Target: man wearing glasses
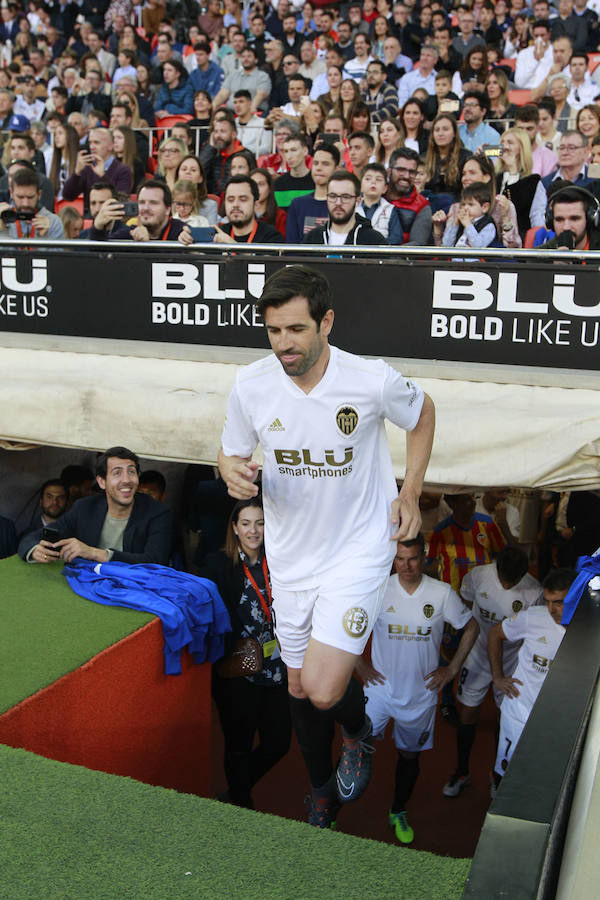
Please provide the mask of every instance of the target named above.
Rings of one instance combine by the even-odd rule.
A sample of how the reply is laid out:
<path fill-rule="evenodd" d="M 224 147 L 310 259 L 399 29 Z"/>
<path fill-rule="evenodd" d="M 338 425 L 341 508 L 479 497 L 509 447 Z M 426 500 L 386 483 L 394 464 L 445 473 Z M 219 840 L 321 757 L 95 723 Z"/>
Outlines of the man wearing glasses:
<path fill-rule="evenodd" d="M 400 148 L 392 153 L 390 161 L 390 184 L 385 198 L 394 206 L 395 210 L 390 219 L 388 238 L 389 243 L 394 245 L 407 244 L 424 246 L 430 243 L 432 223 L 432 211 L 428 200 L 415 189 L 415 181 L 419 160 L 417 152 L 409 148 Z"/>
<path fill-rule="evenodd" d="M 379 245 L 387 243 L 385 237 L 373 229 L 371 223 L 356 213 L 356 208 L 360 201 L 360 182 L 354 174 L 341 169 L 334 172 L 328 180 L 326 199 L 329 218 L 327 224 L 314 228 L 304 236 L 303 243 L 339 246 L 346 245 Z"/>
<path fill-rule="evenodd" d="M 464 121 L 458 125 L 459 135 L 465 148 L 472 153 L 476 153 L 483 144 L 498 146 L 500 142 L 500 133 L 483 120 L 489 109 L 489 99 L 487 94 L 477 91 L 466 91 L 463 100 Z"/>
<path fill-rule="evenodd" d="M 558 149 L 559 168 L 553 173 L 548 175 L 541 180 L 546 191 L 553 181 L 558 180 L 568 181 L 580 186 L 586 186 L 591 181 L 588 177 L 586 160 L 587 150 L 587 140 L 581 133 L 575 130 L 568 130 L 562 136 Z"/>

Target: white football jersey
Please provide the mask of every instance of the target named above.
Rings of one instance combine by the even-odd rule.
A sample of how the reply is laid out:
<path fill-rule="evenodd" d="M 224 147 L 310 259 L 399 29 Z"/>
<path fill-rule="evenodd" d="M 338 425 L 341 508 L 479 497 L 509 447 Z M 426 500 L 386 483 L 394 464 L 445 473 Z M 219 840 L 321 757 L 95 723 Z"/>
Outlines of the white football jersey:
<path fill-rule="evenodd" d="M 396 549 L 391 537 L 390 506 L 398 494 L 384 427 L 385 418 L 407 431 L 417 426 L 423 402 L 423 390 L 381 360 L 366 360 L 333 347 L 324 376 L 307 396 L 286 373 L 274 354 L 241 369 L 230 395 L 222 442 L 226 456 L 250 457 L 259 442 L 264 452 L 262 483 L 265 513 L 265 547 L 274 584 L 289 590 L 302 590 L 318 587 L 329 578 L 349 580 L 354 576 L 381 578 L 387 574 Z"/>
<path fill-rule="evenodd" d="M 514 615 L 522 610 L 543 602 L 543 591 L 539 582 L 527 572 L 514 588 L 505 589 L 499 580 L 496 563 L 474 567 L 464 578 L 461 587 L 461 595 L 466 603 L 472 604 L 472 613 L 480 627 L 478 638 L 464 665 L 468 668 L 481 663 L 491 672 L 487 650 L 488 635 L 492 626 Z M 519 645 L 508 641 L 503 644 L 503 662 L 505 674 L 509 674 L 515 668 Z"/>
<path fill-rule="evenodd" d="M 457 629 L 463 628 L 472 616 L 470 611 L 448 584 L 424 575 L 418 588 L 412 595 L 406 592 L 395 574 L 390 577 L 382 608 L 373 630 L 371 657 L 374 668 L 386 677 L 385 687 L 395 701 L 405 706 L 427 706 L 437 704 L 437 694 L 426 689 L 424 677 L 438 667 L 440 646 L 445 621 Z"/>
<path fill-rule="evenodd" d="M 502 628 L 507 639 L 513 641 L 523 640 L 518 656 L 518 661 L 513 677 L 522 681 L 523 685 L 517 685 L 520 695 L 513 699 L 505 698 L 501 707 L 510 706 L 510 713 L 524 723 L 529 715 L 564 636 L 565 628 L 554 621 L 546 605 L 528 608 L 503 622 Z"/>

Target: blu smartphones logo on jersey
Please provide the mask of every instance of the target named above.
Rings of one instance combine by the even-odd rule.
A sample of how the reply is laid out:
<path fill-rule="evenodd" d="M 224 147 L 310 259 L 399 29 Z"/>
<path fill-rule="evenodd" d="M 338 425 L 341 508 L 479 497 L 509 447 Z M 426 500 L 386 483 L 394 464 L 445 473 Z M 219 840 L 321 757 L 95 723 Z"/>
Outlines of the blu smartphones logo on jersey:
<path fill-rule="evenodd" d="M 547 658 L 534 654 L 532 660 L 533 665 L 535 670 L 542 673 L 545 673 L 554 660 Z"/>
<path fill-rule="evenodd" d="M 395 639 L 399 639 L 412 641 L 427 640 L 432 631 L 431 626 L 417 626 L 416 630 L 412 630 L 408 624 L 398 624 L 388 623 L 388 637 Z"/>
<path fill-rule="evenodd" d="M 446 312 L 433 312 L 431 318 L 431 337 L 457 340 L 495 342 L 504 339 L 516 344 L 596 347 L 600 342 L 600 301 L 588 306 L 576 302 L 576 278 L 574 274 L 557 273 L 552 278 L 550 298 L 525 296 L 519 289 L 519 273 L 498 272 L 495 295 L 491 288 L 492 276 L 484 272 L 476 272 L 439 270 L 434 273 L 432 309 Z M 487 311 L 502 314 L 491 316 Z"/>
<path fill-rule="evenodd" d="M 47 294 L 52 288 L 48 286 L 47 261 L 42 259 L 30 259 L 28 278 L 21 280 L 23 273 L 17 274 L 17 258 L 3 258 L 0 265 L 1 280 L 0 303 L 0 322 L 3 317 L 15 317 L 19 316 L 45 318 L 49 315 Z"/>
<path fill-rule="evenodd" d="M 296 477 L 303 476 L 315 479 L 326 477 L 332 478 L 347 476 L 352 472 L 353 447 L 346 447 L 344 451 L 344 459 L 336 460 L 334 450 L 324 450 L 324 460 L 313 459 L 309 449 L 298 450 L 294 449 L 274 449 L 273 453 L 281 475 L 290 475 Z"/>
<path fill-rule="evenodd" d="M 171 262 L 167 263 L 152 263 L 152 278 L 151 323 L 158 325 L 208 326 L 263 327 L 263 323 L 254 305 L 254 300 L 261 297 L 266 278 L 265 265 L 261 263 L 248 263 L 242 286 L 231 288 L 223 286 L 224 264 L 214 263 L 196 264 Z"/>

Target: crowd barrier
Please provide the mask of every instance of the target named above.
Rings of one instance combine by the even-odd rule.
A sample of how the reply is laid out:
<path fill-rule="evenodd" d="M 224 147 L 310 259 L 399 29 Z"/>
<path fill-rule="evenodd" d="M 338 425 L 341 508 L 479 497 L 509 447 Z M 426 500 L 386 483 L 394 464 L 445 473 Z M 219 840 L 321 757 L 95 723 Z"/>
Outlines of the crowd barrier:
<path fill-rule="evenodd" d="M 338 247 L 255 245 L 221 249 L 209 244 L 187 247 L 165 243 L 37 241 L 34 246 L 4 240 L 0 272 L 0 331 L 8 332 L 261 349 L 267 345 L 263 324 L 255 306 L 267 277 L 283 265 L 302 263 L 314 266 L 329 278 L 338 308 L 343 304 L 344 314 L 336 324 L 336 342 L 349 351 L 364 355 L 599 372 L 600 304 L 596 285 L 600 252 L 567 252 L 485 250 L 459 251 L 454 248 Z"/>

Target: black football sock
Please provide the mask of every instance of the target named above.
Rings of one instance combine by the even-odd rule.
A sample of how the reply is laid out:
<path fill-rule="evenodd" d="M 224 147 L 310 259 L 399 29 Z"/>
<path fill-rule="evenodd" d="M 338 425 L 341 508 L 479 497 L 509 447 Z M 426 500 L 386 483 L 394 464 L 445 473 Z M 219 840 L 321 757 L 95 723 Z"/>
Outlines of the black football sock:
<path fill-rule="evenodd" d="M 290 707 L 293 726 L 308 772 L 311 784 L 315 788 L 319 788 L 325 785 L 331 777 L 333 771 L 332 754 L 332 745 L 334 733 L 334 720 L 329 710 L 322 711 L 316 708 L 308 698 L 302 699 L 296 698 L 290 695 Z"/>
<path fill-rule="evenodd" d="M 365 699 L 362 687 L 358 681 L 352 677 L 342 698 L 328 710 L 342 727 L 347 736 L 353 736 L 361 734 L 365 725 Z"/>
<path fill-rule="evenodd" d="M 394 813 L 399 813 L 405 811 L 407 803 L 411 795 L 419 773 L 419 757 L 411 758 L 406 758 L 398 751 L 398 756 L 395 777 L 394 796 L 391 811 Z"/>
<path fill-rule="evenodd" d="M 466 776 L 469 772 L 469 762 L 471 750 L 475 738 L 476 728 L 476 724 L 465 724 L 459 723 L 457 727 L 457 751 L 458 757 L 457 774 Z"/>

